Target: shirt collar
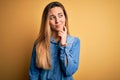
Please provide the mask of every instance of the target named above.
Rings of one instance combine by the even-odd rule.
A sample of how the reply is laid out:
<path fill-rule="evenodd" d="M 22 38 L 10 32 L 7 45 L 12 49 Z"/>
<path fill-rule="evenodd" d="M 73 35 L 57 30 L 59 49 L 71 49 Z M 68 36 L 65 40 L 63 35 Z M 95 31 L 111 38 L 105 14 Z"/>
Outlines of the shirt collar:
<path fill-rule="evenodd" d="M 51 37 L 50 40 L 50 42 L 55 43 L 56 43 L 53 37 Z"/>
<path fill-rule="evenodd" d="M 56 43 L 53 37 L 51 37 L 50 40 L 50 42 L 55 43 Z M 66 40 L 68 40 L 69 35 L 67 35 L 67 39 Z M 66 41 L 66 42 L 67 42 L 68 41 Z"/>

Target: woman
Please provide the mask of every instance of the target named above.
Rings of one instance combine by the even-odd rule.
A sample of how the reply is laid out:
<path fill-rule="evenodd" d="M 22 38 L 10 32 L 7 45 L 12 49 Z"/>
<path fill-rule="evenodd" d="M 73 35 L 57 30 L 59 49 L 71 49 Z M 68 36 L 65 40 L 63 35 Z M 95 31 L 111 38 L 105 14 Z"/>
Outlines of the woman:
<path fill-rule="evenodd" d="M 80 40 L 77 38 L 69 35 L 68 24 L 68 18 L 64 7 L 61 3 L 57 2 L 50 2 L 45 8 L 43 12 L 41 24 L 41 27 L 39 35 L 35 42 L 33 49 L 31 61 L 30 68 L 29 72 L 30 80 L 73 80 L 73 79 L 72 75 L 77 71 L 79 62 L 80 43 Z"/>

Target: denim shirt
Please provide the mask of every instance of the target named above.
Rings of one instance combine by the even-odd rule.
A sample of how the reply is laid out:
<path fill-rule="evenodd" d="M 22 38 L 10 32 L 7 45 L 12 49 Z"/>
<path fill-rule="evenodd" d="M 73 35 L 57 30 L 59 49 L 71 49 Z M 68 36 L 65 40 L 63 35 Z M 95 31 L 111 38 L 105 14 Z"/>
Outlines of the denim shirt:
<path fill-rule="evenodd" d="M 80 46 L 80 41 L 77 37 L 69 36 L 68 34 L 67 38 L 66 43 L 67 41 L 67 46 L 62 46 L 61 48 L 60 43 L 61 42 L 56 43 L 54 39 L 54 38 L 51 37 L 50 42 L 50 47 L 51 63 L 51 68 L 49 70 L 45 70 L 37 67 L 36 64 L 36 45 L 34 45 L 32 53 L 31 61 L 30 66 L 29 74 L 30 80 L 73 80 L 73 79 L 72 75 L 77 71 L 79 63 Z M 67 59 L 67 64 L 66 62 Z"/>

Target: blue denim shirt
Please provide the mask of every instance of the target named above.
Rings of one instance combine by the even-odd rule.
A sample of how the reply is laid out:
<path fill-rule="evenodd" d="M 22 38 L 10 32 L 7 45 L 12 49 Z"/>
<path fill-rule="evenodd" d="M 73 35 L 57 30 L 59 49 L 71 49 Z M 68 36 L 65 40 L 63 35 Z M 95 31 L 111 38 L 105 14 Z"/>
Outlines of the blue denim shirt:
<path fill-rule="evenodd" d="M 79 62 L 80 46 L 80 41 L 77 37 L 69 36 L 68 34 L 67 39 L 67 45 L 66 47 L 64 46 L 61 47 L 60 44 L 60 42 L 56 43 L 54 39 L 54 38 L 51 37 L 50 47 L 51 63 L 52 67 L 50 68 L 52 69 L 46 70 L 39 68 L 36 67 L 35 59 L 36 57 L 36 46 L 34 45 L 32 53 L 31 64 L 30 63 L 30 68 L 29 72 L 30 80 L 73 80 L 73 79 L 72 75 L 77 71 Z M 66 59 L 69 62 L 67 63 L 66 64 Z"/>

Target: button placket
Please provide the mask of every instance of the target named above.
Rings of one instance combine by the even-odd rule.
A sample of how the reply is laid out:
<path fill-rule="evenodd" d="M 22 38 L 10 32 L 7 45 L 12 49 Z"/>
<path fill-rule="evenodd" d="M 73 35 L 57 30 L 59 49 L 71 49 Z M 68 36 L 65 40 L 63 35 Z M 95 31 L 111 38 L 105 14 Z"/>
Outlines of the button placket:
<path fill-rule="evenodd" d="M 58 57 L 58 44 L 55 44 L 56 49 L 55 52 L 55 60 L 54 67 L 54 71 L 53 76 L 55 80 L 56 80 L 56 73 L 57 69 L 56 71 L 57 67 Z"/>

